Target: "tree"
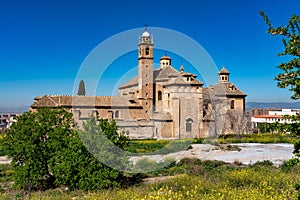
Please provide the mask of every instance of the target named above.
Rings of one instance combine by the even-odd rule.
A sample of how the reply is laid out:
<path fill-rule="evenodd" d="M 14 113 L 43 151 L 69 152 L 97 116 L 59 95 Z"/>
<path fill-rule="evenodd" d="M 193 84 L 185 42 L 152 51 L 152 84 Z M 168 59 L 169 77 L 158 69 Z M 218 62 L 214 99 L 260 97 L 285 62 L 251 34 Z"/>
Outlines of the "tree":
<path fill-rule="evenodd" d="M 267 32 L 273 35 L 279 35 L 283 37 L 282 41 L 284 46 L 285 50 L 277 55 L 280 56 L 290 56 L 291 60 L 287 62 L 279 64 L 281 65 L 276 66 L 284 72 L 278 74 L 275 78 L 278 82 L 278 87 L 283 88 L 291 87 L 288 89 L 293 92 L 292 99 L 300 99 L 300 17 L 294 14 L 290 18 L 286 26 L 274 27 L 269 19 L 262 10 L 260 13 L 264 19 L 269 28 Z"/>
<path fill-rule="evenodd" d="M 12 158 L 12 165 L 15 172 L 14 175 L 15 185 L 22 189 L 28 190 L 35 189 L 43 189 L 54 186 L 54 176 L 52 172 L 50 159 L 58 152 L 60 148 L 67 148 L 68 143 L 68 139 L 74 136 L 73 123 L 72 114 L 63 109 L 56 109 L 42 108 L 44 109 L 39 109 L 35 112 L 26 112 L 17 118 L 17 122 L 13 124 L 10 128 L 5 131 L 5 137 L 2 144 L 9 158 Z"/>
<path fill-rule="evenodd" d="M 279 35 L 283 37 L 282 41 L 284 46 L 284 51 L 278 54 L 278 56 L 290 56 L 290 61 L 279 64 L 281 65 L 276 66 L 284 72 L 278 74 L 275 78 L 278 82 L 278 87 L 285 88 L 289 87 L 289 90 L 293 92 L 291 98 L 295 100 L 300 99 L 300 17 L 294 14 L 291 17 L 288 21 L 288 24 L 284 26 L 280 26 L 275 28 L 272 24 L 270 20 L 262 10 L 260 13 L 263 18 L 268 26 L 267 32 L 273 35 Z M 295 134 L 300 134 L 299 129 L 299 123 L 293 124 L 293 130 Z M 300 114 L 298 114 L 290 119 L 293 121 L 299 122 Z"/>
<path fill-rule="evenodd" d="M 106 159 L 118 160 L 122 164 L 126 162 L 127 157 L 123 156 L 122 159 L 113 158 L 110 154 L 112 149 L 104 148 L 100 151 L 92 152 L 83 143 L 87 141 L 92 142 L 96 145 L 106 144 L 102 141 L 106 141 L 113 146 L 115 145 L 121 148 L 127 145 L 128 139 L 127 137 L 119 135 L 115 121 L 101 120 L 98 124 L 96 119 L 93 118 L 84 123 L 84 130 L 78 132 L 73 123 L 72 113 L 62 108 L 41 108 L 34 112 L 26 112 L 17 118 L 17 122 L 12 125 L 12 127 L 5 132 L 5 137 L 2 144 L 7 154 L 12 160 L 12 164 L 14 172 L 15 185 L 21 189 L 30 190 L 51 188 L 59 186 L 65 186 L 73 189 L 94 190 L 119 186 L 124 179 L 124 175 L 119 170 L 106 166 L 97 158 L 98 154 L 105 155 Z M 95 139 L 100 135 L 101 141 Z"/>
<path fill-rule="evenodd" d="M 106 188 L 117 187 L 126 179 L 121 171 L 121 170 L 125 170 L 128 164 L 128 158 L 122 149 L 128 145 L 129 139 L 123 132 L 118 133 L 118 128 L 115 121 L 110 121 L 106 119 L 100 119 L 99 121 L 94 117 L 92 117 L 83 123 L 83 129 L 79 131 L 79 135 L 80 139 L 85 147 L 85 151 L 88 152 L 81 156 L 83 162 L 79 162 L 82 170 L 79 174 L 79 181 L 75 180 L 74 181 L 76 184 L 76 188 L 87 190 L 103 189 Z M 62 171 L 64 168 L 62 165 Z"/>
<path fill-rule="evenodd" d="M 62 149 L 60 153 L 57 154 L 60 156 L 55 156 L 52 161 L 55 165 L 53 167 L 53 171 L 55 175 L 55 181 L 56 185 L 65 185 L 72 189 L 93 190 L 110 188 L 115 187 L 119 187 L 126 178 L 120 170 L 127 164 L 128 158 L 124 156 L 116 156 L 114 157 L 112 153 L 113 149 L 107 148 L 107 143 L 109 143 L 111 147 L 118 147 L 122 148 L 126 146 L 128 142 L 128 138 L 124 136 L 120 136 L 117 131 L 117 127 L 115 122 L 101 119 L 98 123 L 97 119 L 92 117 L 83 123 L 83 130 L 79 130 L 77 137 L 71 138 L 69 148 Z M 119 161 L 116 168 L 113 168 L 106 165 L 109 160 L 115 163 Z"/>
<path fill-rule="evenodd" d="M 86 94 L 85 89 L 85 85 L 83 80 L 81 80 L 79 84 L 78 91 L 77 95 L 85 96 Z"/>
<path fill-rule="evenodd" d="M 209 98 L 204 99 L 204 104 L 206 108 L 204 111 L 205 112 L 205 116 L 210 123 L 209 126 L 209 135 L 213 137 L 217 137 L 222 134 L 223 134 L 226 128 L 225 124 L 226 120 L 226 116 L 227 108 L 226 100 L 216 96 L 217 95 L 212 95 L 214 94 L 211 90 L 211 94 Z"/>
<path fill-rule="evenodd" d="M 249 125 L 249 121 L 247 117 L 245 116 L 244 111 L 240 110 L 232 110 L 228 111 L 228 116 L 231 127 L 234 132 L 239 136 L 247 131 L 247 129 Z"/>
<path fill-rule="evenodd" d="M 115 121 L 110 121 L 107 119 L 100 119 L 98 123 L 96 118 L 92 117 L 83 124 L 83 129 L 79 131 L 79 135 L 83 143 L 89 152 L 100 161 L 105 164 L 119 170 L 123 170 L 127 167 L 128 161 L 127 155 L 123 149 L 127 146 L 129 142 L 129 138 L 122 132 L 118 133 L 118 128 Z"/>

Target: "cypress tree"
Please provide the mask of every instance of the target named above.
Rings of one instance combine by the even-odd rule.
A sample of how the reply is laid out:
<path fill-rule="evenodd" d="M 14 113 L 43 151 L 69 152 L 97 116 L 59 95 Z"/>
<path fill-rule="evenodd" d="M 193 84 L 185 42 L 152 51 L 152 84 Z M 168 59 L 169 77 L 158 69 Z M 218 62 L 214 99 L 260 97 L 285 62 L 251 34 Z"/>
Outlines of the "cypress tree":
<path fill-rule="evenodd" d="M 86 94 L 85 89 L 85 85 L 83 80 L 81 80 L 79 84 L 78 91 L 77 95 L 85 96 Z"/>

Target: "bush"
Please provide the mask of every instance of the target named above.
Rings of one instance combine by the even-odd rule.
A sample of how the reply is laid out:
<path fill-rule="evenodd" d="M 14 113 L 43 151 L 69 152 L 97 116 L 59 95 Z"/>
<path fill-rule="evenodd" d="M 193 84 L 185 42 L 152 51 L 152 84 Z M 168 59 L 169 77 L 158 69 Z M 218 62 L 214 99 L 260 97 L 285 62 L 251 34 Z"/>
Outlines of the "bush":
<path fill-rule="evenodd" d="M 267 160 L 262 160 L 264 161 L 258 161 L 252 165 L 255 167 L 260 166 L 273 166 L 273 163 L 271 161 Z"/>
<path fill-rule="evenodd" d="M 281 164 L 281 168 L 285 171 L 290 171 L 294 166 L 299 165 L 300 165 L 300 159 L 298 158 L 292 158 L 287 161 L 284 161 L 282 165 Z"/>

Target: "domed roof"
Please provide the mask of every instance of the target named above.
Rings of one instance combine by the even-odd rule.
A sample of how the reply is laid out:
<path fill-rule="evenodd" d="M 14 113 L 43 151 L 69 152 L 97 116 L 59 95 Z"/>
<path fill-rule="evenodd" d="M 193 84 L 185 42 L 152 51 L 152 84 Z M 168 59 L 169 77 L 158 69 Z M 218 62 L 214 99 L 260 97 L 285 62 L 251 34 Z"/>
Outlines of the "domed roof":
<path fill-rule="evenodd" d="M 145 30 L 142 35 L 142 37 L 150 37 L 150 33 Z"/>
<path fill-rule="evenodd" d="M 172 59 L 168 56 L 165 55 L 161 57 L 160 60 L 170 60 Z"/>

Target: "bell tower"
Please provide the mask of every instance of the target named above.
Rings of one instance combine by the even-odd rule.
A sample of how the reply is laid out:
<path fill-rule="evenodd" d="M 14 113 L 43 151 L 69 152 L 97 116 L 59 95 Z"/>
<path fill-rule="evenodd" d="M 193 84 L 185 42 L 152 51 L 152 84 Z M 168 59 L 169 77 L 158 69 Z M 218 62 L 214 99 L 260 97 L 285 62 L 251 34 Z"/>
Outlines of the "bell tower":
<path fill-rule="evenodd" d="M 138 46 L 138 90 L 139 92 L 138 97 L 141 101 L 142 102 L 146 118 L 150 119 L 151 114 L 149 113 L 152 113 L 153 95 L 153 48 L 154 44 L 153 42 L 153 38 L 147 30 L 146 28 L 141 37 L 139 37 Z"/>

